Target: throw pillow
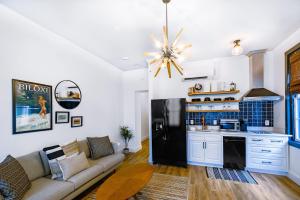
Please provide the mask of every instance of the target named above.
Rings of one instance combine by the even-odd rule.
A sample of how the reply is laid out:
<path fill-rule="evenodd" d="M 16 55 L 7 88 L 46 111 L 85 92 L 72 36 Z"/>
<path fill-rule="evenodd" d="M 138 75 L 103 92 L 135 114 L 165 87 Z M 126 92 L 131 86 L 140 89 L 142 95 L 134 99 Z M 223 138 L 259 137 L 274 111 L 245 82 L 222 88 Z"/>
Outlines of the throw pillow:
<path fill-rule="evenodd" d="M 59 145 L 54 145 L 56 146 L 47 147 L 42 150 L 46 153 L 48 159 L 50 170 L 52 175 L 52 179 L 62 179 L 63 175 L 58 163 L 59 160 L 65 159 L 66 156 L 65 155 L 62 149 Z"/>
<path fill-rule="evenodd" d="M 58 161 L 58 162 L 63 174 L 63 180 L 67 180 L 74 175 L 88 168 L 89 168 L 89 163 L 84 152 L 83 152 L 78 155 L 70 156 L 72 157 L 67 157 L 66 159 Z"/>
<path fill-rule="evenodd" d="M 1 164 L 0 162 L 0 194 L 7 200 L 21 200 L 26 192 L 30 189 L 31 185 L 31 183 L 24 169 L 21 165 L 16 159 L 9 155 L 6 158 Z"/>
<path fill-rule="evenodd" d="M 79 146 L 77 140 L 74 141 L 68 144 L 62 146 L 62 148 L 64 152 L 64 153 L 67 157 L 69 156 L 78 155 L 80 152 Z"/>
<path fill-rule="evenodd" d="M 87 139 L 89 146 L 90 151 L 91 153 L 91 157 L 93 160 L 98 159 L 102 157 L 110 155 L 115 153 L 114 152 L 113 147 L 108 136 L 104 136 L 106 137 L 88 137 Z"/>

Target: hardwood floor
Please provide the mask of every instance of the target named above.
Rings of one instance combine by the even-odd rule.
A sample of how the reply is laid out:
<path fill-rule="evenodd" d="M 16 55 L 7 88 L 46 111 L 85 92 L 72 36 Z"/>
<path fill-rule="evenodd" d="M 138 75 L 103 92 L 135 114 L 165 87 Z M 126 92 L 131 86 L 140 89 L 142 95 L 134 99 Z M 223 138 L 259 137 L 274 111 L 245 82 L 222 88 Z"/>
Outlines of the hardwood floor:
<path fill-rule="evenodd" d="M 263 200 L 267 199 L 274 200 L 300 199 L 300 187 L 288 178 L 283 176 L 279 176 L 266 174 L 251 173 L 258 183 L 258 185 L 240 183 L 229 181 L 207 179 L 205 168 L 196 166 L 189 166 L 187 169 L 183 168 L 169 166 L 157 165 L 155 168 L 155 172 L 165 174 L 181 176 L 186 176 L 189 178 L 188 193 L 188 200 L 219 200 Z M 130 164 L 140 163 L 144 163 L 148 162 L 148 157 L 149 153 L 148 146 L 149 144 L 147 140 L 142 143 L 142 150 L 134 154 L 131 154 L 127 156 L 124 163 L 121 168 Z"/>

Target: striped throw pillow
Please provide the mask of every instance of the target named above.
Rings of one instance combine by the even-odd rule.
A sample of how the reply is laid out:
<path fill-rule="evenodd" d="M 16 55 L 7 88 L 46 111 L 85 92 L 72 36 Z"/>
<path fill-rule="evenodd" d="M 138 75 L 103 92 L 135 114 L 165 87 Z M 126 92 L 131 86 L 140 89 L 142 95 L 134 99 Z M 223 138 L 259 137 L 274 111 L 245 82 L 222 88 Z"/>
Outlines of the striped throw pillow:
<path fill-rule="evenodd" d="M 64 159 L 66 157 L 63 150 L 62 149 L 59 145 L 54 145 L 56 146 L 47 147 L 42 150 L 46 153 L 48 160 L 49 164 L 51 173 L 52 175 L 52 179 L 58 179 L 58 180 L 63 178 L 63 174 L 59 166 L 59 165 L 58 161 Z"/>
<path fill-rule="evenodd" d="M 21 165 L 16 159 L 9 155 L 6 158 L 1 164 L 0 162 L 0 193 L 4 198 L 6 200 L 21 200 L 26 192 L 30 189 L 31 185 L 31 183 L 24 169 Z"/>

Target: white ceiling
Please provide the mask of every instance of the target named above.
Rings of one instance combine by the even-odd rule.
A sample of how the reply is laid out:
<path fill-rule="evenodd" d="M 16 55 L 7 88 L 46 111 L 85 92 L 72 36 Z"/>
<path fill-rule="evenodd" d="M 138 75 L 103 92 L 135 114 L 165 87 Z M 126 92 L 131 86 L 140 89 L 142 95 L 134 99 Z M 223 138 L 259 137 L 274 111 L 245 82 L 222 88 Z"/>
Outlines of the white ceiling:
<path fill-rule="evenodd" d="M 0 0 L 1 3 L 46 28 L 66 38 L 82 48 L 124 70 L 146 67 L 145 59 L 143 55 L 145 51 L 155 51 L 149 37 L 152 32 L 161 38 L 161 30 L 164 23 L 165 7 L 160 0 Z M 241 43 L 246 53 L 251 50 L 264 49 L 271 49 L 300 27 L 300 0 L 172 0 L 169 6 L 169 15 L 170 37 L 174 38 L 175 33 L 183 26 L 184 30 L 182 41 L 193 44 L 190 60 L 196 60 L 227 56 L 231 56 L 231 42 L 236 39 L 242 39 Z M 128 57 L 128 60 L 122 60 L 122 57 Z"/>

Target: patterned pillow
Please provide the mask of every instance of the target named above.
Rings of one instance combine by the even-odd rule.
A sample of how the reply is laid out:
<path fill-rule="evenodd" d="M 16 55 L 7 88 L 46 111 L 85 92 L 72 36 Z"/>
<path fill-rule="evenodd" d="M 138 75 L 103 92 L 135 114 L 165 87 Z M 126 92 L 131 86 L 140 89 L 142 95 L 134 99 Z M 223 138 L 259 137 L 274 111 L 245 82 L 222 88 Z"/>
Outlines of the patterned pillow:
<path fill-rule="evenodd" d="M 60 169 L 58 161 L 64 159 L 66 157 L 62 149 L 59 145 L 54 145 L 56 146 L 47 147 L 42 150 L 46 153 L 48 159 L 50 170 L 52 175 L 52 179 L 62 179 L 63 177 L 63 175 L 61 169 Z"/>
<path fill-rule="evenodd" d="M 91 157 L 93 160 L 98 159 L 102 157 L 107 156 L 113 154 L 114 154 L 114 150 L 112 145 L 108 136 L 104 136 L 106 137 L 92 137 L 94 138 L 88 137 L 87 139 L 89 147 L 91 153 Z"/>
<path fill-rule="evenodd" d="M 62 146 L 62 148 L 64 152 L 64 153 L 67 157 L 77 155 L 81 152 L 80 151 L 79 146 L 77 140 L 74 141 L 68 144 Z"/>
<path fill-rule="evenodd" d="M 30 189 L 31 185 L 31 183 L 24 169 L 16 159 L 9 155 L 6 158 L 0 165 L 0 192 L 6 200 L 21 200 L 26 192 Z"/>

